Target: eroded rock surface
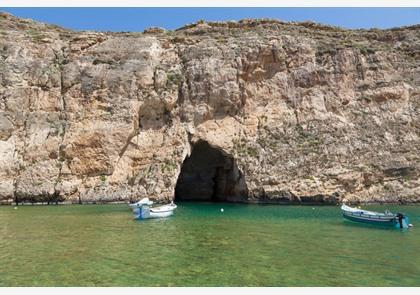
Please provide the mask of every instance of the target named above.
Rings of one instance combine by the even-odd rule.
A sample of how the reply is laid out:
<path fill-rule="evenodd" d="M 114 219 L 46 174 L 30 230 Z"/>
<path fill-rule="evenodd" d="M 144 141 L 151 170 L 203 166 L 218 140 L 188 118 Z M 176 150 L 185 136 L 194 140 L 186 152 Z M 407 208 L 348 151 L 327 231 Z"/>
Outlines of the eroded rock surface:
<path fill-rule="evenodd" d="M 75 32 L 0 13 L 0 199 L 2 203 L 64 201 L 79 202 L 126 201 L 146 197 L 162 201 L 172 200 L 183 163 L 197 143 L 205 143 L 225 156 L 231 164 L 215 165 L 226 172 L 215 173 L 207 183 L 217 183 L 208 188 L 206 194 L 223 196 L 223 200 L 251 202 L 306 203 L 364 202 L 420 202 L 420 113 L 420 26 L 381 30 L 348 30 L 311 23 L 286 23 L 270 20 L 244 20 L 239 22 L 197 23 L 172 31 L 154 28 L 141 33 Z M 240 179 L 242 183 L 236 186 L 222 186 L 225 179 Z"/>

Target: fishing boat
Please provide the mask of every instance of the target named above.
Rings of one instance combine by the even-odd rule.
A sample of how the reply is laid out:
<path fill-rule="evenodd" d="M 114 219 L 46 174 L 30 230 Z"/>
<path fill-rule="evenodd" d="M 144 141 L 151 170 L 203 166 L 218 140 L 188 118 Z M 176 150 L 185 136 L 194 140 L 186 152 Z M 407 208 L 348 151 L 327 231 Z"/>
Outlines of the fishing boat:
<path fill-rule="evenodd" d="M 168 217 L 174 214 L 174 210 L 178 207 L 172 202 L 168 204 L 155 207 L 150 207 L 153 205 L 153 201 L 152 201 L 147 198 L 144 198 L 139 201 L 135 203 L 129 205 L 132 209 L 134 214 L 134 218 L 138 220 L 140 219 L 161 218 Z"/>
<path fill-rule="evenodd" d="M 340 207 L 344 218 L 352 221 L 372 224 L 384 226 L 400 228 L 407 228 L 412 227 L 407 216 L 402 213 L 398 213 L 394 214 L 387 210 L 383 213 L 381 213 L 359 209 L 360 208 L 353 208 L 344 204 Z"/>

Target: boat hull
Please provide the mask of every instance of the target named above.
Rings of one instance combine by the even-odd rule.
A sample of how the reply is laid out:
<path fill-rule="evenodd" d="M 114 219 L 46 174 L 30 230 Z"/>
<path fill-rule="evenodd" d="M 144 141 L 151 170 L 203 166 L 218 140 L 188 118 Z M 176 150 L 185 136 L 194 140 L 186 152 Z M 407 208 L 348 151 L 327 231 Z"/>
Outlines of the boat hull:
<path fill-rule="evenodd" d="M 167 217 L 172 216 L 174 212 L 172 211 L 168 211 L 166 212 L 162 212 L 156 213 L 152 212 L 150 213 L 150 217 L 148 218 L 163 218 Z"/>
<path fill-rule="evenodd" d="M 139 220 L 145 219 L 162 218 L 168 217 L 174 215 L 174 210 L 178 207 L 174 204 L 172 205 L 165 205 L 160 207 L 152 208 L 151 208 L 147 206 L 134 207 L 133 210 L 134 215 L 134 219 Z"/>
<path fill-rule="evenodd" d="M 388 220 L 378 220 L 366 218 L 362 218 L 354 216 L 347 215 L 344 213 L 343 212 L 343 217 L 348 220 L 355 222 L 358 222 L 363 223 L 376 225 L 388 227 L 397 227 L 400 225 L 399 224 L 395 218 Z"/>

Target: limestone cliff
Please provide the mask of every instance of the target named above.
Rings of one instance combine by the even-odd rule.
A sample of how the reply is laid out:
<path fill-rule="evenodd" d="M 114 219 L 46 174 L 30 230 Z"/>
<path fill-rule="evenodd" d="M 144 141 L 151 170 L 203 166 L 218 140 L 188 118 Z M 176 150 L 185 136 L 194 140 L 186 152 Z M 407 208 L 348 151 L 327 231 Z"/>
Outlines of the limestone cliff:
<path fill-rule="evenodd" d="M 187 199 L 293 203 L 376 202 L 420 202 L 420 26 L 380 30 L 349 30 L 312 23 L 288 23 L 272 20 L 245 20 L 237 22 L 196 23 L 173 31 L 153 28 L 141 33 L 116 33 L 76 32 L 0 13 L 0 199 L 2 203 L 62 201 L 79 202 L 133 200 L 146 196 L 156 200 Z"/>

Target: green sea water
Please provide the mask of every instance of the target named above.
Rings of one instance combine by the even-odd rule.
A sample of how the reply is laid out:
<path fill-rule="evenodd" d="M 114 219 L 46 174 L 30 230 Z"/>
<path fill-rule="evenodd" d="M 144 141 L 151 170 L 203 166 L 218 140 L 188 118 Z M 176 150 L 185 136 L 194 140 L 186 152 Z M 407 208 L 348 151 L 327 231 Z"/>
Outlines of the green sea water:
<path fill-rule="evenodd" d="M 197 203 L 179 203 L 175 215 L 167 219 L 134 221 L 127 205 L 94 205 L 20 206 L 16 211 L 10 206 L 0 206 L 0 286 L 420 286 L 420 206 L 373 206 L 364 208 L 407 212 L 415 228 L 409 230 L 389 229 L 353 223 L 342 218 L 338 206 L 291 206 Z"/>

